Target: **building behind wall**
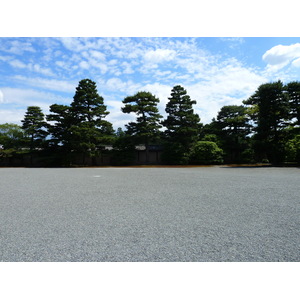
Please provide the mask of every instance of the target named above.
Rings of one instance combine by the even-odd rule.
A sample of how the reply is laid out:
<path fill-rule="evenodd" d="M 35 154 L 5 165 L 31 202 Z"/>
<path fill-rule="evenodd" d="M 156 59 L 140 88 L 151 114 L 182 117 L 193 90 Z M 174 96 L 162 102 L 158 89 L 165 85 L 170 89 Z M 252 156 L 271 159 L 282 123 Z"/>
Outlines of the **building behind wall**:
<path fill-rule="evenodd" d="M 163 149 L 161 145 L 149 145 L 149 159 L 148 163 L 147 163 L 146 158 L 146 147 L 143 145 L 140 145 L 136 146 L 135 160 L 135 164 L 140 165 L 144 164 L 161 164 L 161 157 L 162 151 Z"/>

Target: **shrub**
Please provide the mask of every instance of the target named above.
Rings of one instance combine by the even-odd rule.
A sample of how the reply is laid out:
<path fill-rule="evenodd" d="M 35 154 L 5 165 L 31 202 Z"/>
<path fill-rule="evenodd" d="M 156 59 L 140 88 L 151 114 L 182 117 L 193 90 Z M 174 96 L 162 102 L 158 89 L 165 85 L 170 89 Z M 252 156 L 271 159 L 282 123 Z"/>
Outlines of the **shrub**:
<path fill-rule="evenodd" d="M 200 141 L 195 144 L 195 145 L 192 151 L 191 159 L 191 163 L 198 164 L 219 164 L 223 162 L 223 150 L 219 148 L 215 142 L 207 141 Z"/>
<path fill-rule="evenodd" d="M 300 164 L 300 135 L 296 135 L 293 139 L 289 140 L 286 145 L 286 160 L 292 162 L 296 162 Z"/>

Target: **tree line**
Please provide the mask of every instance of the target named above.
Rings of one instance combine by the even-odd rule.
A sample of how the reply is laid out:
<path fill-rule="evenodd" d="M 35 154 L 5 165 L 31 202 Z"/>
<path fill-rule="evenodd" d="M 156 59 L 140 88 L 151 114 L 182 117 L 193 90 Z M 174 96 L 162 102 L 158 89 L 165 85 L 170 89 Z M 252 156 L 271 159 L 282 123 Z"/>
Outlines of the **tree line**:
<path fill-rule="evenodd" d="M 29 106 L 22 121 L 22 126 L 9 123 L 0 125 L 0 160 L 17 157 L 24 155 L 30 155 L 31 160 L 35 157 L 41 157 L 46 161 L 46 165 L 61 166 L 71 166 L 74 162 L 74 157 L 81 157 L 83 166 L 87 157 L 92 158 L 93 164 L 97 164 L 97 158 L 109 153 L 110 159 L 110 164 L 117 165 L 133 164 L 137 144 L 145 145 L 146 163 L 149 162 L 149 154 L 152 145 L 159 145 L 162 152 L 161 163 L 168 164 L 209 164 L 269 162 L 275 164 L 286 162 L 300 162 L 300 82 L 294 81 L 285 85 L 280 81 L 260 85 L 251 97 L 243 101 L 243 105 L 227 105 L 222 107 L 215 118 L 208 124 L 202 125 L 199 115 L 195 113 L 193 108 L 196 103 L 187 93 L 183 86 L 177 85 L 173 87 L 165 109 L 166 115 L 164 120 L 157 107 L 160 100 L 150 92 L 142 91 L 123 99 L 122 112 L 126 114 L 135 114 L 135 120 L 125 125 L 125 131 L 120 128 L 115 131 L 112 124 L 105 119 L 109 113 L 102 97 L 98 93 L 96 83 L 89 79 L 83 79 L 78 84 L 71 105 L 52 104 L 47 115 L 43 113 L 41 108 L 37 106 Z"/>

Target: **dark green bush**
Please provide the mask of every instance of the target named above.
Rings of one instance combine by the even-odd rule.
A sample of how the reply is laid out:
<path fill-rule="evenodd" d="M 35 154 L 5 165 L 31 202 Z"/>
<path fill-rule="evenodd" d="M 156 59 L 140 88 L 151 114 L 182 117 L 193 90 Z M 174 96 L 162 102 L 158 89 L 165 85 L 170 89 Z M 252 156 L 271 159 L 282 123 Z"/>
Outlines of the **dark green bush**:
<path fill-rule="evenodd" d="M 207 141 L 200 141 L 195 144 L 195 145 L 192 151 L 191 158 L 190 162 L 194 164 L 221 164 L 223 161 L 223 150 L 219 148 L 215 142 Z"/>

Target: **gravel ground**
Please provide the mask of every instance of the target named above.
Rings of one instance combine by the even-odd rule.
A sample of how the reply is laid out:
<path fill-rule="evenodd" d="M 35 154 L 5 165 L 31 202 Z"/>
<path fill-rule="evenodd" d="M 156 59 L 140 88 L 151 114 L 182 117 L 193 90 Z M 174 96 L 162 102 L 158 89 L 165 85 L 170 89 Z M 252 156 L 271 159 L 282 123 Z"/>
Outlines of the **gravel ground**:
<path fill-rule="evenodd" d="M 217 166 L 201 168 L 102 168 L 54 169 L 32 168 L 0 168 L 0 261 L 64 261 L 105 261 L 109 262 L 160 261 L 216 262 L 231 261 L 237 262 L 244 261 L 274 262 L 279 261 L 300 261 L 300 243 L 299 190 L 300 168 L 234 168 Z"/>

